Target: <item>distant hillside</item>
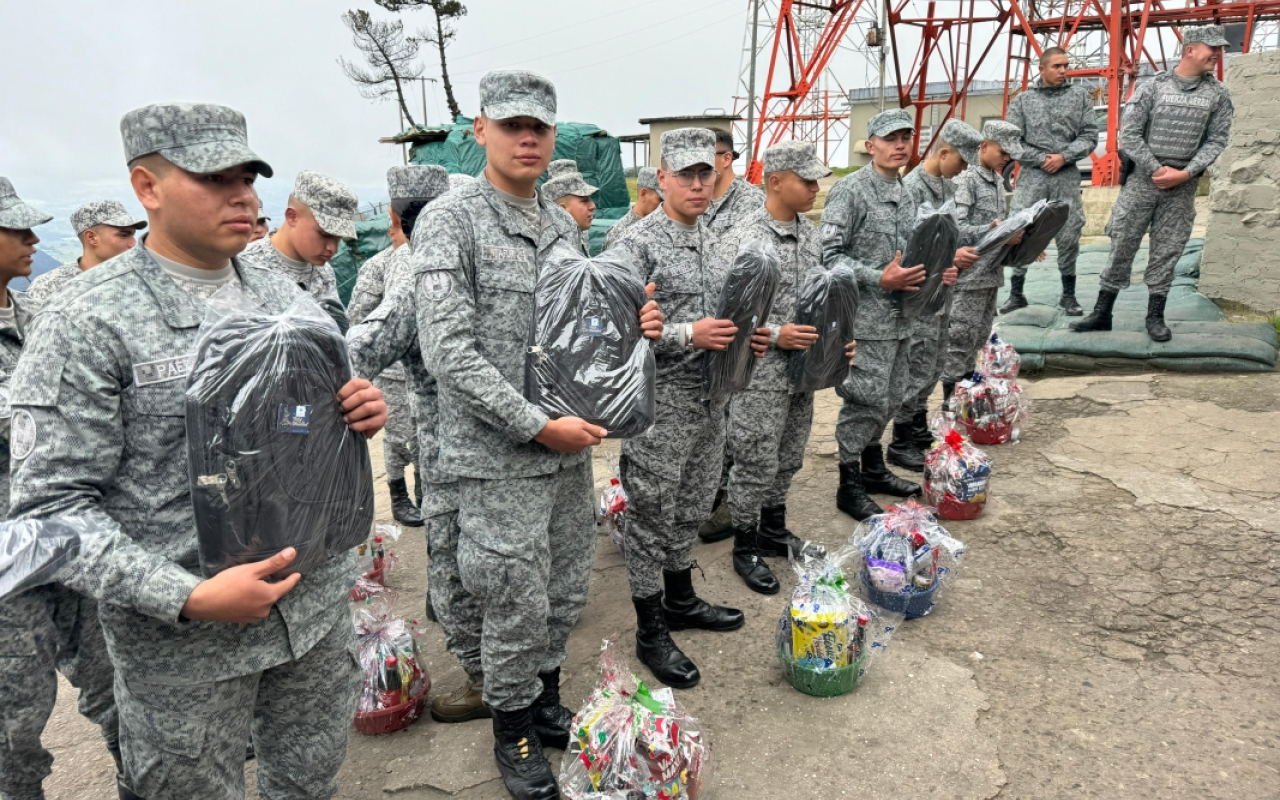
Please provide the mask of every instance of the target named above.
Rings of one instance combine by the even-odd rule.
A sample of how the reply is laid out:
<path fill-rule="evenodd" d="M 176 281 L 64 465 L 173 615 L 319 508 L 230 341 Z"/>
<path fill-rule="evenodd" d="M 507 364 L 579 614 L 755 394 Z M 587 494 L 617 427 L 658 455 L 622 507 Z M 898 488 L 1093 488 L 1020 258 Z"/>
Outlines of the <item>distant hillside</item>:
<path fill-rule="evenodd" d="M 41 250 L 37 250 L 34 255 L 33 259 L 31 279 L 60 266 L 60 262 L 56 259 Z M 30 282 L 27 278 L 18 278 L 11 282 L 11 288 L 19 290 L 25 290 Z"/>

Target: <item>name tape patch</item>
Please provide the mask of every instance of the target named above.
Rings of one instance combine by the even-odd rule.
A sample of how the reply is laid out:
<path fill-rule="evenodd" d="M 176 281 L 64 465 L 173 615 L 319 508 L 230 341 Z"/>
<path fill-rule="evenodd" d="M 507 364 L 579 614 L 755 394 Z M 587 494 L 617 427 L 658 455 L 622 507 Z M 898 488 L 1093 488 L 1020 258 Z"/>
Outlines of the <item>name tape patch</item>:
<path fill-rule="evenodd" d="M 136 386 L 143 386 L 181 379 L 189 376 L 194 364 L 194 358 L 191 354 L 139 364 L 135 364 L 133 369 Z"/>
<path fill-rule="evenodd" d="M 523 248 L 502 246 L 484 245 L 481 251 L 481 256 L 482 260 L 487 262 L 506 261 L 526 261 L 527 257 L 526 252 Z"/>

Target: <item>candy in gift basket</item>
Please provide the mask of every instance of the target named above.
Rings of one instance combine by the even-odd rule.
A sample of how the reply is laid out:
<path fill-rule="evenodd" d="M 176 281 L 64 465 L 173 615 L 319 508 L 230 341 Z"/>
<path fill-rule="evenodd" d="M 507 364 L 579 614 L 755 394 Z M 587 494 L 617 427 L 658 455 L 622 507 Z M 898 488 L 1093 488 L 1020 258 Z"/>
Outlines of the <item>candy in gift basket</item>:
<path fill-rule="evenodd" d="M 954 416 L 943 411 L 934 420 L 932 426 L 936 444 L 927 454 L 924 470 L 923 490 L 926 503 L 937 510 L 937 517 L 946 520 L 968 520 L 976 518 L 985 507 L 991 472 L 990 459 L 985 453 L 972 445 L 955 428 Z"/>
<path fill-rule="evenodd" d="M 363 676 L 363 683 L 354 725 L 360 732 L 372 735 L 389 733 L 407 727 L 421 715 L 431 683 L 419 650 L 417 622 L 408 622 L 391 611 L 393 595 L 384 591 L 353 608 L 358 642 L 358 657 Z"/>
<path fill-rule="evenodd" d="M 1020 370 L 1020 356 L 1012 345 L 1000 338 L 997 325 L 993 329 L 990 337 L 979 352 L 978 361 L 978 370 L 986 372 L 995 378 L 1012 379 L 1017 378 Z"/>
<path fill-rule="evenodd" d="M 957 383 L 950 407 L 975 444 L 999 444 L 1018 440 L 1021 430 L 1026 420 L 1027 404 L 1019 385 L 1012 380 L 993 377 L 982 371 L 976 371 L 970 379 Z"/>
<path fill-rule="evenodd" d="M 956 578 L 964 553 L 964 545 L 952 537 L 939 524 L 929 509 L 913 501 L 895 506 L 884 514 L 872 516 L 857 527 L 853 541 L 863 561 L 860 582 L 866 601 L 875 606 L 914 619 L 930 613 Z"/>
<path fill-rule="evenodd" d="M 860 551 L 849 547 L 820 559 L 808 557 L 792 563 L 800 579 L 779 622 L 777 633 L 777 652 L 787 679 L 797 690 L 813 696 L 828 697 L 846 694 L 858 686 L 875 657 L 882 653 L 893 631 L 901 621 L 901 615 L 868 606 L 849 590 L 844 564 L 856 561 Z"/>
<path fill-rule="evenodd" d="M 621 484 L 619 469 L 615 461 L 610 457 L 611 473 L 610 481 L 600 494 L 597 507 L 597 522 L 601 535 L 608 535 L 621 552 L 625 554 L 624 518 L 627 506 L 627 496 Z"/>
<path fill-rule="evenodd" d="M 568 800 L 697 800 L 707 779 L 709 748 L 700 724 L 677 703 L 670 688 L 652 691 L 644 684 L 606 641 L 601 656 L 601 681 L 573 721 L 569 749 L 562 758 L 559 781 L 561 791 Z"/>
<path fill-rule="evenodd" d="M 356 547 L 358 574 L 368 581 L 380 585 L 385 586 L 398 561 L 398 557 L 389 547 L 400 539 L 402 529 L 398 524 L 388 523 L 378 523 L 374 527 L 369 539 Z M 353 589 L 352 600 L 364 599 L 356 596 Z"/>

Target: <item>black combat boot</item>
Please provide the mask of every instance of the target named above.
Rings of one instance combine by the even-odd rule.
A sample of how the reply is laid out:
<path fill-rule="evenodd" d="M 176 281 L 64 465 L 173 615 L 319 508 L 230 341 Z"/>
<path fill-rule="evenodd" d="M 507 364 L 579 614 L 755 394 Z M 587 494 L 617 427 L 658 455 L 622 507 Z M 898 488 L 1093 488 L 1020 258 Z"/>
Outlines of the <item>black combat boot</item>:
<path fill-rule="evenodd" d="M 871 516 L 884 513 L 883 509 L 869 497 L 862 483 L 858 462 L 839 463 L 840 482 L 836 499 L 837 508 L 860 522 Z"/>
<path fill-rule="evenodd" d="M 706 543 L 712 543 L 725 540 L 733 535 L 732 527 L 727 499 L 727 493 L 726 489 L 719 489 L 716 496 L 711 517 L 702 524 L 698 531 L 699 538 Z"/>
<path fill-rule="evenodd" d="M 633 598 L 638 624 L 636 638 L 638 659 L 648 667 L 659 681 L 669 686 L 680 689 L 692 688 L 700 682 L 700 674 L 696 666 L 678 647 L 671 638 L 665 618 L 661 591 L 647 598 Z"/>
<path fill-rule="evenodd" d="M 865 447 L 861 455 L 861 473 L 862 485 L 868 493 L 876 493 L 899 497 L 908 497 L 919 494 L 921 490 L 920 485 L 898 477 L 886 467 L 880 443 L 875 442 Z"/>
<path fill-rule="evenodd" d="M 1108 331 L 1112 330 L 1112 311 L 1119 293 L 1106 290 L 1100 290 L 1096 304 L 1093 310 L 1089 315 L 1078 321 L 1070 324 L 1070 329 L 1077 332 Z"/>
<path fill-rule="evenodd" d="M 1165 342 L 1171 340 L 1171 332 L 1165 323 L 1164 314 L 1167 296 L 1163 295 L 1150 295 L 1147 315 L 1145 321 L 1146 328 L 1150 338 L 1157 342 Z"/>
<path fill-rule="evenodd" d="M 755 526 L 744 528 L 735 526 L 732 559 L 734 570 L 741 577 L 748 588 L 755 592 L 768 595 L 777 594 L 780 590 L 780 584 L 760 555 L 757 545 L 757 530 Z"/>
<path fill-rule="evenodd" d="M 414 478 L 414 504 L 421 512 L 424 490 L 424 484 L 422 476 L 415 462 L 412 467 Z"/>
<path fill-rule="evenodd" d="M 388 479 L 387 483 L 391 497 L 393 518 L 402 525 L 410 527 L 421 527 L 425 524 L 420 511 L 410 502 L 406 482 L 403 478 L 398 480 Z"/>
<path fill-rule="evenodd" d="M 945 381 L 942 383 L 943 391 L 943 410 L 949 410 L 950 403 L 953 396 L 956 384 L 956 381 Z"/>
<path fill-rule="evenodd" d="M 1076 276 L 1073 275 L 1069 276 L 1061 275 L 1062 293 L 1057 305 L 1062 308 L 1065 316 L 1070 316 L 1075 317 L 1083 315 L 1083 311 L 1078 302 L 1075 296 L 1076 282 Z"/>
<path fill-rule="evenodd" d="M 563 750 L 567 749 L 572 726 L 573 712 L 561 704 L 559 684 L 560 678 L 560 668 L 538 675 L 544 689 L 531 707 L 534 730 L 543 746 Z"/>
<path fill-rule="evenodd" d="M 1027 307 L 1029 303 L 1024 293 L 1025 283 L 1025 275 L 1020 275 L 1016 274 L 1011 275 L 1010 284 L 1011 288 L 1009 297 L 1005 304 L 1000 307 L 999 314 L 1003 315 L 1019 309 Z"/>
<path fill-rule="evenodd" d="M 911 425 L 893 422 L 893 437 L 887 452 L 888 462 L 913 472 L 923 472 L 925 459 L 923 454 L 915 442 Z"/>
<path fill-rule="evenodd" d="M 531 708 L 515 711 L 493 710 L 494 754 L 506 789 L 517 800 L 558 800 L 560 796 L 559 789 L 534 727 Z"/>
<path fill-rule="evenodd" d="M 911 434 L 914 444 L 919 448 L 926 451 L 932 448 L 934 440 L 933 433 L 929 427 L 928 422 L 928 414 L 927 410 L 919 410 L 913 416 L 911 426 Z"/>
<path fill-rule="evenodd" d="M 787 557 L 793 554 L 798 558 L 802 553 L 816 557 L 825 556 L 825 547 L 816 543 L 802 541 L 786 527 L 786 504 L 761 509 L 759 526 L 757 532 L 757 546 L 761 555 Z"/>
<path fill-rule="evenodd" d="M 690 628 L 721 632 L 733 631 L 742 627 L 745 621 L 743 612 L 733 608 L 714 606 L 696 596 L 692 582 L 692 566 L 680 571 L 663 571 L 665 594 L 664 600 L 665 620 L 670 630 L 682 630 Z"/>

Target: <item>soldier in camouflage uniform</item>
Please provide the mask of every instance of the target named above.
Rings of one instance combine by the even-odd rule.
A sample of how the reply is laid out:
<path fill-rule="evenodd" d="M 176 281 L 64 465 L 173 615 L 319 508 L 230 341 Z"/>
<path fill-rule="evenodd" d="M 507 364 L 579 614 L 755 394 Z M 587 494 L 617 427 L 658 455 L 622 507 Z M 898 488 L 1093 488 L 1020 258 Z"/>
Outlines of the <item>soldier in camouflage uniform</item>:
<path fill-rule="evenodd" d="M 1042 200 L 1067 202 L 1071 209 L 1068 220 L 1055 239 L 1062 290 L 1058 304 L 1067 316 L 1079 316 L 1083 313 L 1075 297 L 1076 269 L 1080 237 L 1086 221 L 1083 209 L 1080 174 L 1076 164 L 1095 150 L 1098 132 L 1092 98 L 1087 88 L 1067 83 L 1069 56 L 1061 47 L 1049 47 L 1043 53 L 1039 61 L 1040 79 L 1010 102 L 1006 120 L 1021 130 L 1018 160 L 1021 165 L 1011 207 L 1014 213 Z M 1028 266 L 1013 268 L 1010 297 L 999 313 L 1008 313 L 1029 304 L 1023 293 Z"/>
<path fill-rule="evenodd" d="M 947 335 L 947 355 L 943 373 L 944 397 L 949 400 L 955 385 L 973 372 L 975 357 L 991 331 L 996 312 L 996 297 L 1004 279 L 1002 267 L 988 259 L 962 272 L 953 292 Z M 1004 218 L 1007 211 L 1002 171 L 1016 153 L 1021 133 L 1013 124 L 999 120 L 986 122 L 982 130 L 983 141 L 978 154 L 978 161 L 967 168 L 956 180 L 957 213 L 962 226 L 961 244 L 976 244 L 976 236 Z"/>
<path fill-rule="evenodd" d="M 895 290 L 916 291 L 925 278 L 924 265 L 901 266 L 901 254 L 916 223 L 915 197 L 903 187 L 897 171 L 908 162 L 914 131 L 913 123 L 907 112 L 897 109 L 880 113 L 869 119 L 867 147 L 873 163 L 841 179 L 830 191 L 821 219 L 823 262 L 828 268 L 845 263 L 856 274 L 861 294 L 854 333 L 859 345 L 859 355 L 837 392 L 844 399 L 836 430 L 840 461 L 840 482 L 836 507 L 860 520 L 883 511 L 868 495 L 872 492 L 904 497 L 919 493 L 919 485 L 895 476 L 885 464 L 880 439 L 886 425 L 907 397 L 910 372 L 910 325 L 893 310 L 889 294 Z M 946 282 L 954 281 L 954 273 L 948 271 Z"/>
<path fill-rule="evenodd" d="M 391 366 L 403 367 L 416 400 L 418 448 L 424 487 L 421 509 L 425 518 L 429 560 L 429 608 L 444 628 L 447 648 L 458 658 L 468 676 L 467 684 L 455 692 L 433 696 L 430 713 L 438 722 L 455 723 L 492 716 L 482 700 L 483 675 L 480 646 L 483 615 L 479 602 L 462 585 L 457 563 L 458 523 L 457 478 L 439 469 L 437 423 L 439 416 L 437 382 L 424 366 L 419 345 L 412 246 L 395 248 L 387 269 L 387 287 L 381 303 L 348 331 L 347 339 L 355 375 L 374 378 Z M 449 191 L 449 182 L 443 167 L 414 165 L 392 168 L 397 174 L 392 202 L 404 236 L 412 238 L 419 229 L 415 223 L 425 206 Z"/>
<path fill-rule="evenodd" d="M 271 218 L 266 214 L 265 207 L 260 204 L 252 235 L 251 236 L 251 242 L 255 242 L 269 236 L 269 231 Z"/>
<path fill-rule="evenodd" d="M 809 273 L 821 269 L 821 242 L 817 226 L 804 215 L 812 208 L 818 192 L 818 180 L 832 174 L 816 156 L 813 144 L 789 140 L 773 146 L 762 155 L 766 200 L 765 206 L 746 215 L 721 241 L 721 258 L 731 264 L 742 246 L 750 242 L 770 243 L 779 255 L 781 278 L 768 319 L 753 333 L 754 344 L 764 351 L 762 359 L 755 364 L 749 387 L 731 397 L 728 431 L 729 450 L 733 461 L 728 490 L 735 540 L 733 567 L 751 590 L 766 594 L 778 593 L 780 585 L 761 556 L 801 556 L 805 544 L 786 528 L 786 499 L 794 475 L 802 466 L 813 417 L 813 392 L 791 393 L 786 370 L 788 353 L 807 349 L 819 337 L 814 327 L 794 324 L 797 298 Z M 851 358 L 856 343 L 850 343 Z"/>
<path fill-rule="evenodd" d="M 701 387 L 704 350 L 724 350 L 737 330 L 730 321 L 711 318 L 727 275 L 727 264 L 718 256 L 716 236 L 699 219 L 708 204 L 714 180 L 714 134 L 703 128 L 682 128 L 662 134 L 659 182 L 665 197 L 662 207 L 628 229 L 615 246 L 633 258 L 643 282 L 656 284 L 655 296 L 668 318 L 664 334 L 655 347 L 657 369 L 655 425 L 646 432 L 623 443 L 620 465 L 621 480 L 629 501 L 625 529 L 628 576 L 638 623 L 636 638 L 639 657 L 663 683 L 680 689 L 696 685 L 701 678 L 697 668 L 673 642 L 669 631 L 690 628 L 723 631 L 739 629 L 745 621 L 741 611 L 713 606 L 695 596 L 691 574 L 691 554 L 698 526 L 710 511 L 723 460 L 727 398 L 714 398 L 709 406 L 702 402 Z"/>
<path fill-rule="evenodd" d="M 82 536 L 79 557 L 55 577 L 62 584 L 95 597 L 118 680 L 115 684 L 123 765 L 121 798 L 242 798 L 246 742 L 252 733 L 257 746 L 259 792 L 265 798 L 332 798 L 361 684 L 347 596 L 353 584 L 354 558 L 347 553 L 306 574 L 269 582 L 296 554 L 291 547 L 265 561 L 232 567 L 207 580 L 200 578 L 195 515 L 189 485 L 184 384 L 192 367 L 194 342 L 214 291 L 234 285 L 271 313 L 282 313 L 298 298 L 299 289 L 276 270 L 257 267 L 235 257 L 249 242 L 257 206 L 253 179 L 272 170 L 248 148 L 244 118 L 229 108 L 203 104 L 161 104 L 130 111 L 120 122 L 133 185 L 150 218 L 150 232 L 136 248 L 72 282 L 45 311 L 12 380 L 13 421 L 11 502 L 15 519 L 83 515 L 102 531 Z M 340 389 L 338 400 L 352 429 L 373 436 L 386 418 L 379 391 L 358 378 Z"/>
<path fill-rule="evenodd" d="M 379 374 L 367 375 L 382 392 L 388 406 L 388 422 L 384 432 L 383 449 L 384 463 L 394 519 L 404 525 L 418 528 L 424 524 L 424 517 L 409 497 L 405 477 L 405 470 L 413 464 L 415 471 L 415 496 L 420 506 L 424 488 L 421 473 L 417 472 L 418 450 L 416 399 L 406 383 L 406 374 L 402 365 L 393 361 Z M 397 253 L 409 243 L 408 233 L 402 229 L 402 221 L 393 208 L 397 200 L 410 200 L 413 196 L 404 192 L 419 191 L 423 180 L 416 176 L 426 167 L 412 165 L 392 167 L 387 173 L 389 196 L 393 206 L 389 211 L 391 247 L 376 254 L 361 266 L 347 312 L 353 325 L 358 325 L 382 302 L 388 282 L 386 274 Z M 432 185 L 447 191 L 447 180 L 442 176 Z"/>
<path fill-rule="evenodd" d="M 1120 138 L 1122 150 L 1135 164 L 1114 206 L 1106 229 L 1113 242 L 1107 265 L 1101 276 L 1098 302 L 1090 316 L 1070 326 L 1075 331 L 1111 330 L 1113 305 L 1119 292 L 1129 286 L 1133 261 L 1148 226 L 1151 231 L 1149 261 L 1144 275 L 1150 296 L 1145 326 L 1151 339 L 1160 343 L 1172 337 L 1164 319 L 1164 309 L 1177 262 L 1190 236 L 1195 218 L 1194 199 L 1199 176 L 1212 165 L 1227 145 L 1234 111 L 1228 90 L 1212 76 L 1228 43 L 1220 24 L 1184 29 L 1182 59 L 1172 72 L 1161 72 L 1137 89 L 1125 110 Z"/>
<path fill-rule="evenodd" d="M 338 294 L 336 276 L 329 262 L 336 253 L 341 239 L 356 239 L 355 222 L 359 219 L 358 199 L 354 192 L 336 180 L 315 172 L 303 171 L 298 174 L 286 208 L 284 222 L 274 235 L 252 242 L 240 257 L 247 262 L 279 271 L 311 295 L 345 332 L 349 326 L 349 320 Z"/>
<path fill-rule="evenodd" d="M 657 182 L 657 167 L 644 167 L 639 169 L 637 176 L 637 199 L 627 213 L 610 228 L 605 241 L 605 250 L 609 249 L 618 241 L 625 230 L 658 208 L 663 198 Z"/>
<path fill-rule="evenodd" d="M 136 233 L 146 227 L 147 221 L 134 219 L 118 201 L 102 200 L 82 205 L 73 212 L 70 219 L 73 230 L 83 246 L 82 255 L 75 261 L 61 266 L 43 274 L 33 280 L 25 294 L 29 310 L 35 314 L 74 277 L 136 246 Z"/>
<path fill-rule="evenodd" d="M 600 190 L 586 183 L 575 162 L 570 159 L 561 159 L 551 162 L 548 172 L 550 177 L 540 189 L 542 196 L 564 208 L 576 222 L 581 233 L 584 251 L 589 252 L 589 242 L 588 233 L 594 220 L 595 202 L 590 198 Z"/>
<path fill-rule="evenodd" d="M 894 416 L 893 439 L 886 452 L 886 459 L 892 464 L 914 471 L 923 471 L 924 461 L 922 450 L 931 446 L 933 437 L 928 425 L 927 402 L 941 377 L 946 357 L 946 332 L 948 324 L 948 308 L 944 307 L 935 316 L 918 318 L 912 324 L 910 338 L 908 397 Z M 933 152 L 903 179 L 903 188 L 911 193 L 918 206 L 927 205 L 939 210 L 956 195 L 954 179 L 971 163 L 977 163 L 982 136 L 976 129 L 961 120 L 951 119 L 942 126 Z"/>
<path fill-rule="evenodd" d="M 113 692 L 114 673 L 98 619 L 96 602 L 56 584 L 49 583 L 0 602 L 0 800 L 38 800 L 43 797 L 42 782 L 51 772 L 52 757 L 41 745 L 41 735 L 55 704 L 57 687 L 56 668 L 80 691 L 79 708 L 82 715 L 99 726 L 119 769 L 119 732 Z M 0 178 L 0 302 L 0 408 L 0 455 L 8 465 L 11 448 L 25 449 L 32 431 L 24 417 L 11 437 L 10 381 L 31 328 L 32 317 L 25 297 L 6 288 L 11 278 L 29 275 L 32 256 L 39 239 L 31 229 L 53 219 L 20 200 L 7 178 Z M 10 482 L 8 469 L 0 470 L 0 519 L 8 518 Z"/>
<path fill-rule="evenodd" d="M 438 469 L 458 478 L 458 566 L 464 587 L 484 604 L 481 646 L 485 701 L 493 711 L 496 759 L 507 789 L 517 798 L 554 798 L 559 791 L 542 746 L 566 747 L 573 714 L 559 701 L 559 676 L 568 637 L 586 603 L 595 545 L 593 487 L 589 449 L 608 432 L 573 416 L 552 420 L 523 396 L 526 351 L 534 317 L 534 291 L 541 267 L 554 246 L 580 247 L 577 224 L 558 206 L 538 197 L 535 184 L 550 161 L 555 139 L 555 89 L 546 78 L 523 70 L 486 73 L 480 84 L 480 114 L 475 121 L 476 142 L 486 149 L 487 167 L 477 182 L 454 189 L 428 207 L 416 227 L 412 251 L 420 345 L 426 369 L 439 380 Z M 661 330 L 661 314 L 649 303 L 640 323 L 652 334 Z"/>

